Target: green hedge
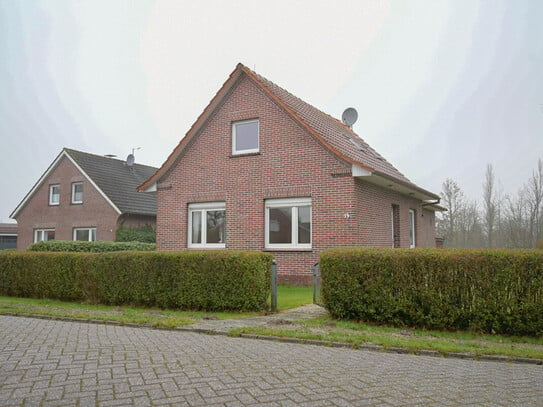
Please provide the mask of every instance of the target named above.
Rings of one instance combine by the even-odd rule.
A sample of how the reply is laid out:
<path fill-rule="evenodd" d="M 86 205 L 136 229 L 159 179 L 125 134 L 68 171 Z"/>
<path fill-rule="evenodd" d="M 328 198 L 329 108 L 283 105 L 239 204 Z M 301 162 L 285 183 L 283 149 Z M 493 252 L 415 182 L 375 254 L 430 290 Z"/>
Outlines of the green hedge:
<path fill-rule="evenodd" d="M 437 329 L 456 329 L 519 335 L 543 335 L 543 252 L 534 250 L 479 250 L 457 249 L 380 249 L 350 248 L 329 250 L 321 253 L 322 295 L 326 307 L 333 317 L 386 324 Z"/>
<path fill-rule="evenodd" d="M 119 227 L 116 232 L 115 242 L 133 242 L 156 243 L 156 233 L 151 225 L 146 225 L 142 226 L 133 228 L 124 226 Z"/>
<path fill-rule="evenodd" d="M 152 243 L 132 242 L 122 242 L 100 241 L 89 242 L 87 241 L 71 241 L 54 240 L 50 241 L 43 241 L 32 244 L 27 249 L 28 251 L 45 252 L 96 252 L 100 253 L 104 252 L 127 251 L 151 251 L 156 249 L 156 244 Z"/>
<path fill-rule="evenodd" d="M 0 253 L 0 295 L 54 299 L 95 303 L 121 305 L 125 304 L 177 309 L 217 311 L 226 310 L 242 310 L 259 311 L 267 308 L 267 299 L 270 293 L 270 277 L 272 256 L 263 252 L 219 251 L 147 252 L 83 253 L 54 253 L 18 252 Z"/>

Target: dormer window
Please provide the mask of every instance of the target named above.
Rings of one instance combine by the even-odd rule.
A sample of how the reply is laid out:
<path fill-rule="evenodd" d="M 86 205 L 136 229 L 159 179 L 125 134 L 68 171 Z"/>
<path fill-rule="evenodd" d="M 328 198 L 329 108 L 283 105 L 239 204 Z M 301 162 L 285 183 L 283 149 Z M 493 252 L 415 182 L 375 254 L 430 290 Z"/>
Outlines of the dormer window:
<path fill-rule="evenodd" d="M 49 205 L 59 205 L 60 203 L 60 187 L 59 183 L 54 185 L 50 185 L 49 188 Z"/>
<path fill-rule="evenodd" d="M 259 119 L 250 119 L 252 120 L 237 121 L 232 124 L 232 154 L 235 155 L 259 152 Z"/>

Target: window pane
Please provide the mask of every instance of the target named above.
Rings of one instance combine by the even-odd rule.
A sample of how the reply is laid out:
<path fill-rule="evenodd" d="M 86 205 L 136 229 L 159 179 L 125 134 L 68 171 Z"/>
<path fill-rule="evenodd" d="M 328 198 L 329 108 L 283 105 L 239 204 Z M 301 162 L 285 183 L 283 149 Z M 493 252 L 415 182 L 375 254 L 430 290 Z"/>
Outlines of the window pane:
<path fill-rule="evenodd" d="M 206 227 L 207 243 L 224 243 L 225 217 L 225 210 L 219 210 L 217 211 L 207 211 L 207 220 Z"/>
<path fill-rule="evenodd" d="M 55 231 L 51 231 L 53 230 L 49 231 L 44 231 L 44 240 L 48 241 L 51 240 L 55 240 Z"/>
<path fill-rule="evenodd" d="M 415 245 L 415 214 L 413 210 L 410 210 L 409 213 L 409 219 L 410 239 L 410 247 L 414 247 Z"/>
<path fill-rule="evenodd" d="M 56 185 L 55 186 L 51 186 L 50 193 L 50 203 L 54 203 L 55 204 L 59 203 L 60 199 L 60 186 Z"/>
<path fill-rule="evenodd" d="M 91 241 L 96 241 L 96 229 L 91 229 Z"/>
<path fill-rule="evenodd" d="M 198 243 L 201 243 L 201 211 L 196 211 L 192 212 L 192 242 L 190 242 L 194 244 Z"/>
<path fill-rule="evenodd" d="M 87 229 L 79 229 L 75 231 L 75 240 L 80 241 L 89 241 L 89 230 Z"/>
<path fill-rule="evenodd" d="M 73 196 L 72 200 L 75 202 L 82 202 L 83 198 L 83 184 L 81 183 L 75 183 L 73 187 Z"/>
<path fill-rule="evenodd" d="M 259 148 L 258 131 L 258 121 L 249 122 L 239 123 L 235 124 L 235 151 L 250 150 L 254 150 Z"/>
<path fill-rule="evenodd" d="M 288 244 L 292 243 L 292 208 L 288 207 L 283 208 L 269 208 L 269 244 Z"/>
<path fill-rule="evenodd" d="M 303 207 L 298 207 L 298 243 L 311 243 L 311 206 L 305 206 Z"/>

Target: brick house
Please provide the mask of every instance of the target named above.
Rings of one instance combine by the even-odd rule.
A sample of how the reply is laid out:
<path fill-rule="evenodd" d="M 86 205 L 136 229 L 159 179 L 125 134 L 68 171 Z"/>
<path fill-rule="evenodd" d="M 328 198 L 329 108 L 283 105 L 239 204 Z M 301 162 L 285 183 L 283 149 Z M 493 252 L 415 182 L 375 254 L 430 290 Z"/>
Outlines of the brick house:
<path fill-rule="evenodd" d="M 17 247 L 17 241 L 18 229 L 17 224 L 11 223 L 0 223 L 0 250 L 13 249 Z"/>
<path fill-rule="evenodd" d="M 134 163 L 132 155 L 125 161 L 64 148 L 9 217 L 18 221 L 18 237 L 17 246 L 18 250 L 25 250 L 31 243 L 44 240 L 92 240 L 113 241 L 118 227 L 122 225 L 130 227 L 145 225 L 156 226 L 156 196 L 138 193 L 135 188 L 152 175 L 158 168 Z"/>
<path fill-rule="evenodd" d="M 153 176 L 140 186 L 138 190 L 157 194 L 157 248 L 163 250 L 202 248 L 226 248 L 270 251 L 277 260 L 280 281 L 287 283 L 307 283 L 311 281 L 311 268 L 323 249 L 342 246 L 408 247 L 435 247 L 435 211 L 439 209 L 439 196 L 412 183 L 342 122 L 320 111 L 239 63 L 236 68 L 162 166 Z"/>

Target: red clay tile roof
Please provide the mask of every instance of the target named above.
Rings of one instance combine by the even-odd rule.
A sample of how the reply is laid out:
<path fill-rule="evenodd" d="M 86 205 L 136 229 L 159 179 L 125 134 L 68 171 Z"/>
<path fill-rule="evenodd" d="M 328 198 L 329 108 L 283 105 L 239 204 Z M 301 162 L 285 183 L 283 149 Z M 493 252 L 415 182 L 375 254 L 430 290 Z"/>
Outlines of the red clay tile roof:
<path fill-rule="evenodd" d="M 286 105 L 304 122 L 312 129 L 320 135 L 329 146 L 349 161 L 371 170 L 378 171 L 398 180 L 409 183 L 411 181 L 400 172 L 371 147 L 350 128 L 341 121 L 321 111 L 290 93 L 267 79 L 245 67 L 242 68 L 251 74 L 267 89 Z"/>
<path fill-rule="evenodd" d="M 429 197 L 439 199 L 437 195 L 423 189 L 414 184 L 370 146 L 351 129 L 341 121 L 321 111 L 251 70 L 240 63 L 232 73 L 187 133 L 157 172 L 143 184 L 138 187 L 140 191 L 145 190 L 153 185 L 173 164 L 190 139 L 195 135 L 206 120 L 241 75 L 245 74 L 303 127 L 314 136 L 329 150 L 343 160 L 406 186 L 422 192 Z"/>

